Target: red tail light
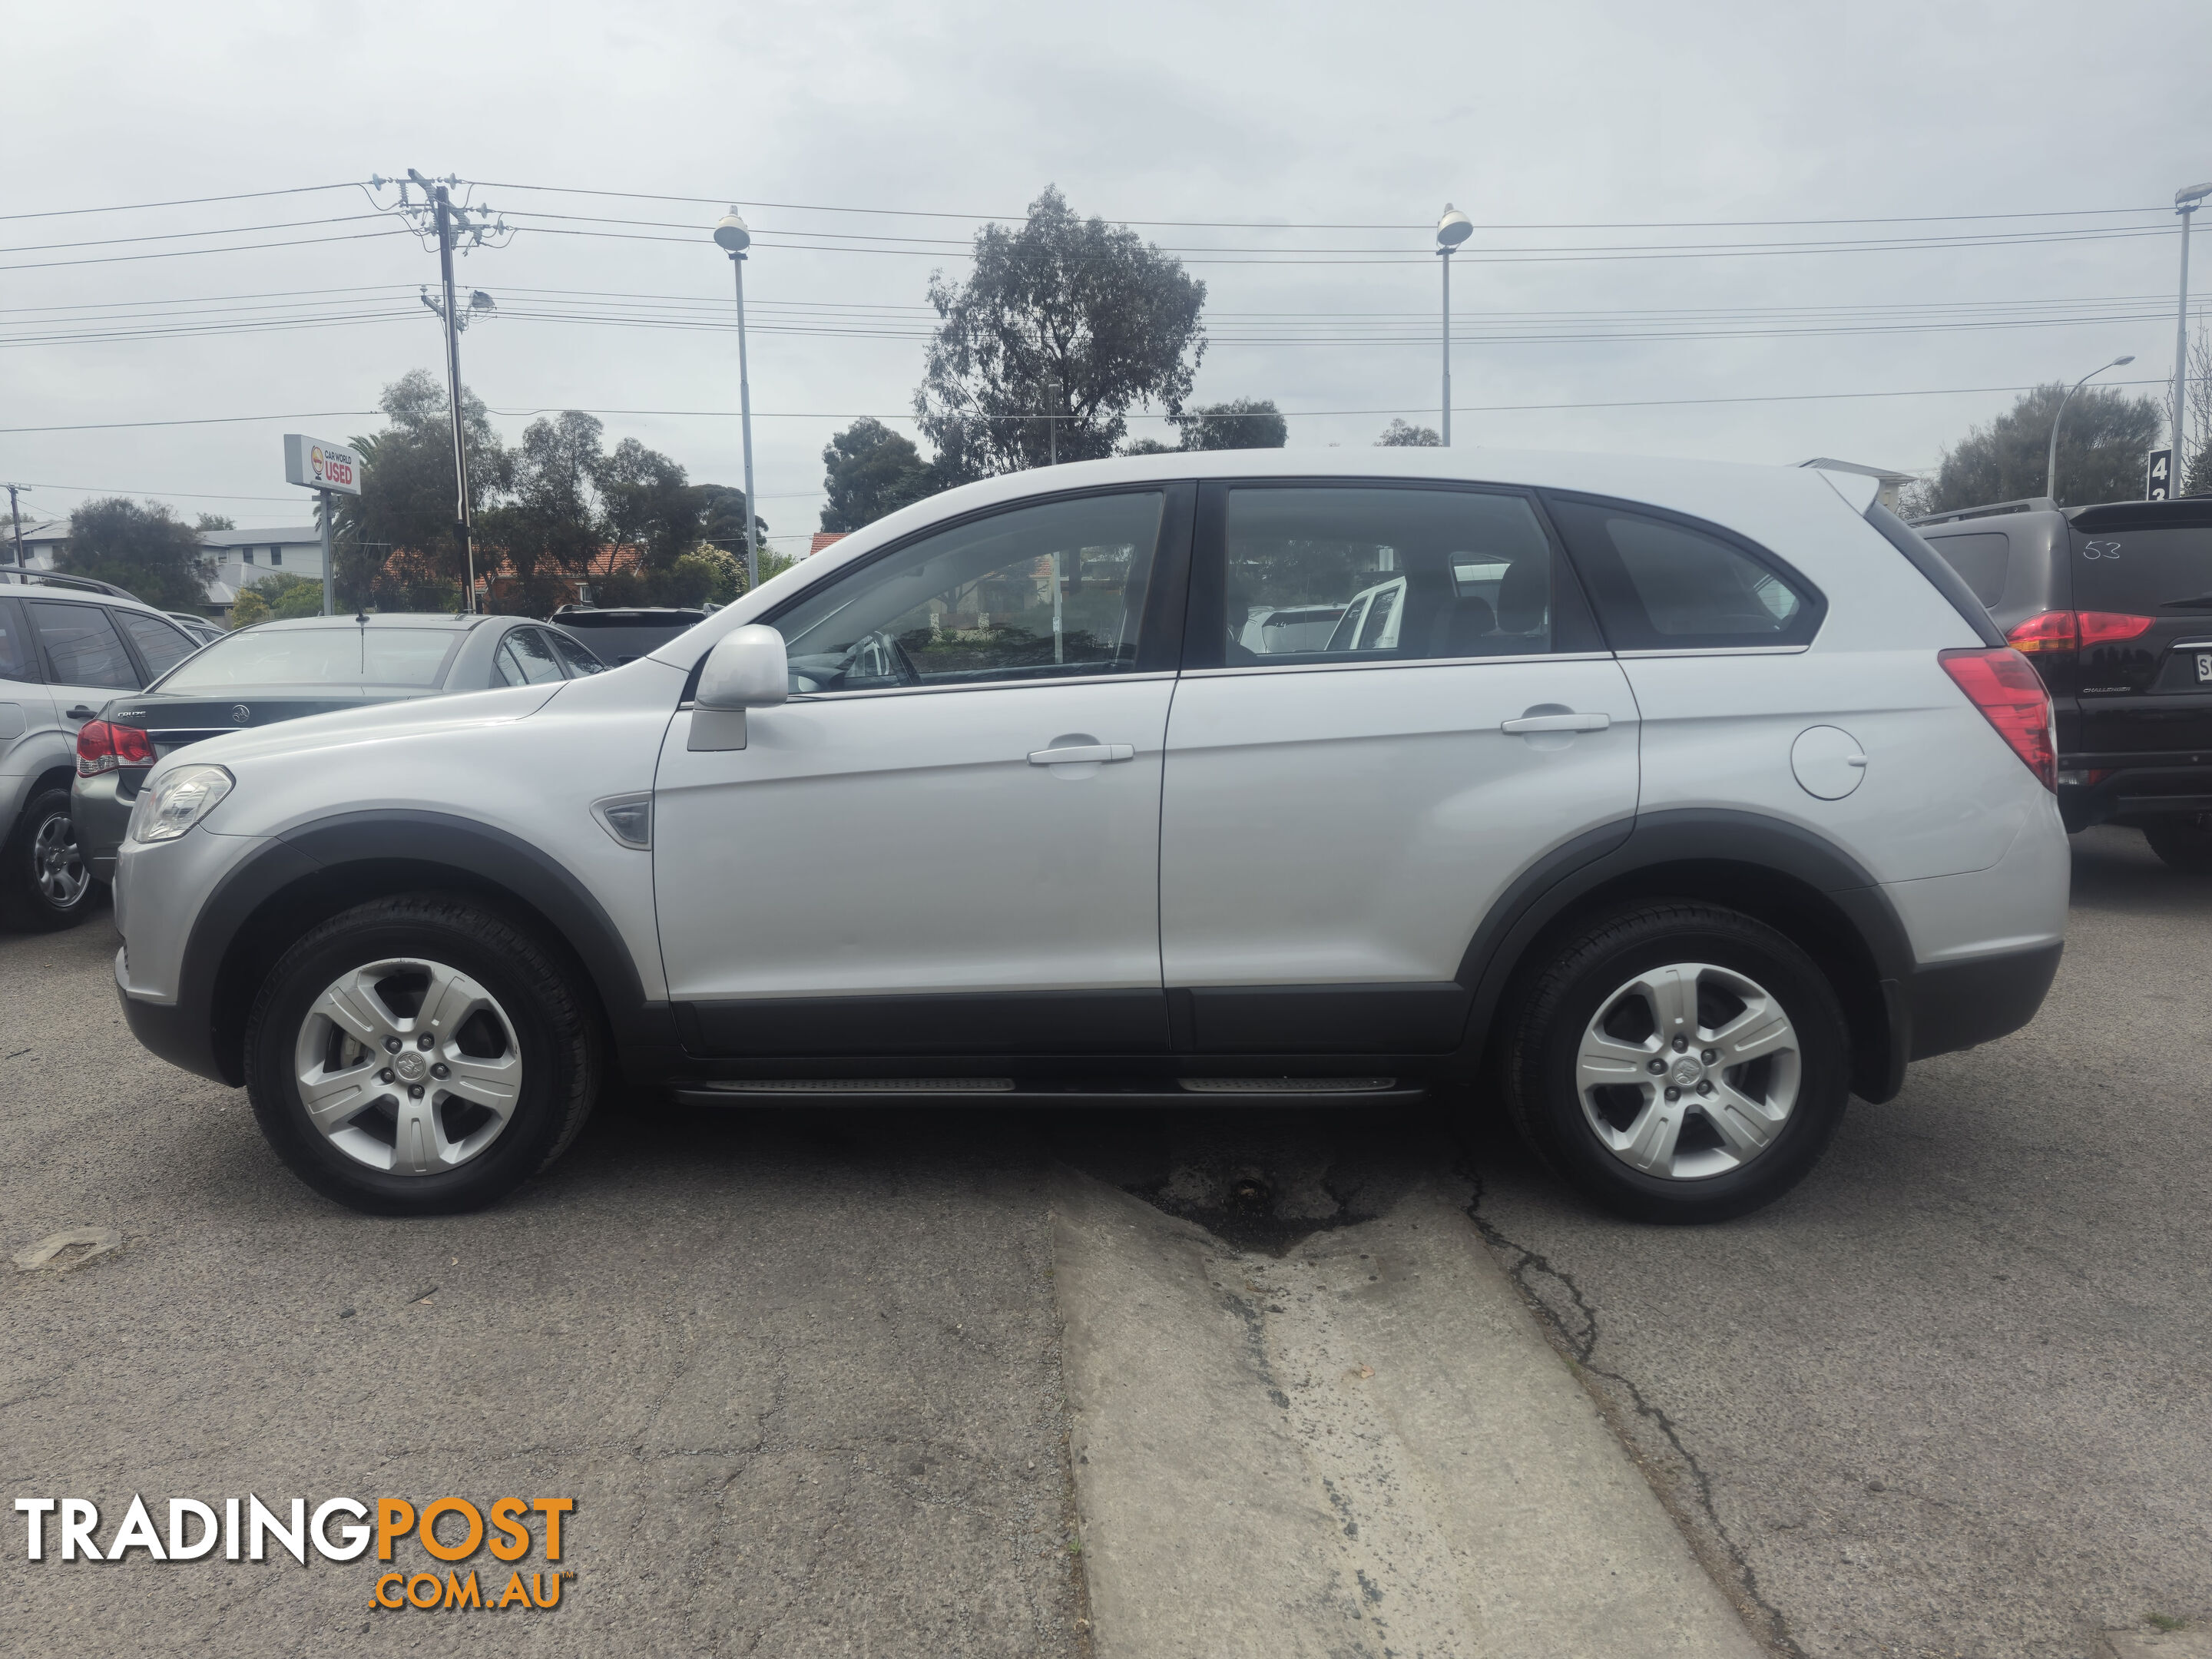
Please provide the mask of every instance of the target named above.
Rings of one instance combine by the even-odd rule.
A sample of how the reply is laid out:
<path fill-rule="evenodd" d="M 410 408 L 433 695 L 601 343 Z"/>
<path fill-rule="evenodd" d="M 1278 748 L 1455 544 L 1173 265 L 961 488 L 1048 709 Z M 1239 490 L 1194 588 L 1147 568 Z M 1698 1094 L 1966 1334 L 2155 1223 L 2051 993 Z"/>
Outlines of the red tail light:
<path fill-rule="evenodd" d="M 1948 649 L 1938 653 L 1942 666 L 2044 786 L 2055 791 L 2057 769 L 2049 695 L 2034 667 L 2014 649 Z"/>
<path fill-rule="evenodd" d="M 2111 612 L 2059 611 L 2040 613 L 2008 629 L 2007 639 L 2016 650 L 2029 653 L 2069 652 L 2092 646 L 2136 638 L 2151 629 L 2156 618 Z"/>
<path fill-rule="evenodd" d="M 155 757 L 149 736 L 143 729 L 95 720 L 87 721 L 77 732 L 76 768 L 80 776 L 89 777 L 122 767 L 151 765 Z"/>

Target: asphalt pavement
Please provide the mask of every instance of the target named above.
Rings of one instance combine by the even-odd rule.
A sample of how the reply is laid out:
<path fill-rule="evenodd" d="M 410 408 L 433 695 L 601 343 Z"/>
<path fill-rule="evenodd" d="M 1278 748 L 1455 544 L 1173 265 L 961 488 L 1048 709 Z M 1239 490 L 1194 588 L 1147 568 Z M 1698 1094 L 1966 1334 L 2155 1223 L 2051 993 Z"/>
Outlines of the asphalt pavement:
<path fill-rule="evenodd" d="M 2057 990 L 2035 1025 L 1996 1045 L 1916 1066 L 1899 1101 L 1854 1107 L 1823 1166 L 1781 1205 L 1723 1228 L 1654 1230 L 1597 1215 L 1534 1170 L 1482 1109 L 1081 1114 L 1046 1121 L 940 1109 L 864 1114 L 604 1109 L 557 1169 L 489 1214 L 410 1224 L 353 1217 L 301 1189 L 264 1149 L 240 1095 L 176 1073 L 137 1050 L 114 1012 L 106 917 L 59 937 L 0 937 L 0 1255 L 75 1226 L 114 1230 L 121 1245 L 70 1271 L 0 1271 L 0 1483 L 9 1495 L 93 1496 L 112 1522 L 131 1496 L 574 1496 L 562 1607 L 527 1616 L 371 1610 L 369 1563 L 26 1563 L 19 1516 L 0 1513 L 0 1622 L 26 1650 L 105 1654 L 201 1644 L 243 1654 L 429 1649 L 462 1617 L 483 1651 L 1080 1655 L 1089 1644 L 1050 1257 L 1056 1165 L 1115 1184 L 1261 1258 L 1394 1215 L 1415 1194 L 1455 1194 L 1754 1632 L 1778 1655 L 2093 1656 L 2106 1631 L 2212 1618 L 2212 1312 L 2204 1249 L 2212 881 L 2167 872 L 2130 831 L 2077 838 L 2073 928 Z"/>

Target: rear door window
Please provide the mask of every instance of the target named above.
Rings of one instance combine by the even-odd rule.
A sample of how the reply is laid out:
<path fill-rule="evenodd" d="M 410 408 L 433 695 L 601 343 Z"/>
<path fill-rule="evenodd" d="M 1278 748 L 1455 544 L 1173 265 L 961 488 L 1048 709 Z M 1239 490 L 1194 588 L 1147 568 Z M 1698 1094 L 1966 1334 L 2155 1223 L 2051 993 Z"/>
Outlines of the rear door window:
<path fill-rule="evenodd" d="M 562 680 L 563 674 L 545 634 L 536 629 L 522 628 L 513 630 L 502 645 L 501 655 L 511 675 L 518 672 L 523 683 L 537 684 Z"/>
<path fill-rule="evenodd" d="M 1608 641 L 1615 650 L 1705 650 L 1803 645 L 1811 640 L 1825 611 L 1825 602 L 1811 585 L 1764 554 L 1713 529 L 1609 502 L 1574 497 L 1547 497 L 1590 592 Z"/>
<path fill-rule="evenodd" d="M 1961 577 L 1984 606 L 1995 607 L 2000 601 L 2004 589 L 2009 558 L 2008 538 L 2002 532 L 1984 532 L 1923 538 Z"/>
<path fill-rule="evenodd" d="M 562 635 L 550 635 L 554 649 L 572 678 L 580 678 L 605 672 L 606 665 L 590 652 Z"/>
<path fill-rule="evenodd" d="M 158 678 L 198 647 L 181 629 L 161 619 L 131 611 L 112 612 L 137 647 L 151 678 Z"/>
<path fill-rule="evenodd" d="M 106 611 L 98 605 L 47 600 L 30 600 L 26 603 L 43 647 L 52 678 L 58 684 L 118 690 L 137 690 L 140 684 L 137 671 Z"/>
<path fill-rule="evenodd" d="M 1532 654 L 1575 647 L 1559 638 L 1553 611 L 1553 545 L 1529 499 L 1517 493 L 1415 487 L 1254 484 L 1221 487 L 1218 552 L 1209 532 L 1194 577 L 1187 666 L 1333 665 Z"/>

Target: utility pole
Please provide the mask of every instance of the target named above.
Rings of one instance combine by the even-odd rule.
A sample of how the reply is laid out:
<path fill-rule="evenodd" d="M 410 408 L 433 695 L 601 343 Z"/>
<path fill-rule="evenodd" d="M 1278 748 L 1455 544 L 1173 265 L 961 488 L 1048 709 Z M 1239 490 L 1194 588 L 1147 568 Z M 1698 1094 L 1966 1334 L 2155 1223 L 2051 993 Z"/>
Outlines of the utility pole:
<path fill-rule="evenodd" d="M 2191 230 L 2193 215 L 2204 198 L 2212 193 L 2212 184 L 2201 184 L 2176 191 L 2175 210 L 2181 222 L 2180 275 L 2171 426 L 2172 494 L 2179 495 L 2189 466 L 2184 441 L 2188 349 L 2188 272 Z"/>
<path fill-rule="evenodd" d="M 450 414 L 456 485 L 456 527 L 464 556 L 465 577 L 463 611 L 473 615 L 477 610 L 472 541 L 472 519 L 465 462 L 461 386 L 459 365 L 459 314 L 455 292 L 452 211 L 447 186 L 441 184 L 434 187 L 435 225 L 439 245 Z"/>
<path fill-rule="evenodd" d="M 22 549 L 18 492 L 23 487 L 9 483 L 6 487 L 9 495 L 11 519 L 13 522 L 13 550 L 15 564 L 20 574 L 24 565 Z"/>

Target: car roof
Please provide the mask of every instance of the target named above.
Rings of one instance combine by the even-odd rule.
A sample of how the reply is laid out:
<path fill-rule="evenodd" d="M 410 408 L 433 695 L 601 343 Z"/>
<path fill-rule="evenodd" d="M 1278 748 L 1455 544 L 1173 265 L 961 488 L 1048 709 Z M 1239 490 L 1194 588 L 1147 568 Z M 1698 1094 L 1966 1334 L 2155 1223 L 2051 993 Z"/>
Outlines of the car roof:
<path fill-rule="evenodd" d="M 715 641 L 895 541 L 971 514 L 1070 492 L 1179 481 L 1298 479 L 1330 483 L 1377 482 L 1468 483 L 1565 491 L 1624 500 L 1717 522 L 1756 538 L 1802 522 L 1807 513 L 1863 512 L 1873 497 L 1875 480 L 1832 474 L 1817 468 L 1585 452 L 1381 447 L 1184 451 L 1071 463 L 1003 474 L 945 491 L 877 520 L 786 570 L 650 654 L 659 662 L 687 669 Z"/>
<path fill-rule="evenodd" d="M 379 613 L 370 614 L 338 614 L 269 621 L 253 625 L 257 630 L 295 630 L 350 626 L 428 628 L 441 628 L 460 631 L 493 622 L 527 622 L 530 618 L 445 613 Z"/>

